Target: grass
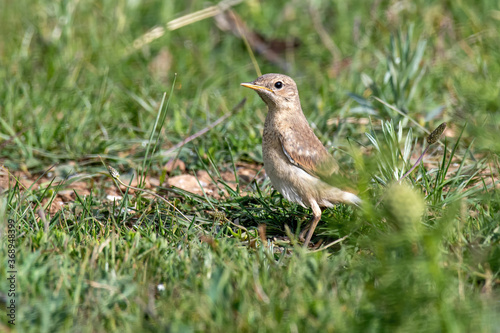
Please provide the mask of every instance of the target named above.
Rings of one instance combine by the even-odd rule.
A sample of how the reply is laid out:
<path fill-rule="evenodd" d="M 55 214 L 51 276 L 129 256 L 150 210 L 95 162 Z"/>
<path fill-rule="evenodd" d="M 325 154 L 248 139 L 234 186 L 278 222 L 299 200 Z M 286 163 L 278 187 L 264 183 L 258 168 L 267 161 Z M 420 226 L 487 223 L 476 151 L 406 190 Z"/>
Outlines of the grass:
<path fill-rule="evenodd" d="M 238 86 L 257 77 L 246 43 L 230 32 L 220 30 L 212 18 L 196 22 L 134 47 L 153 28 L 210 5 L 202 1 L 21 1 L 0 3 L 0 192 L 1 254 L 0 307 L 5 314 L 11 298 L 16 301 L 15 327 L 4 313 L 0 318 L 0 331 L 39 332 L 177 331 L 396 332 L 498 332 L 500 292 L 500 197 L 498 192 L 500 37 L 498 30 L 500 8 L 496 1 L 456 2 L 437 1 L 363 2 L 263 2 L 248 0 L 232 7 L 247 26 L 269 40 L 301 43 L 298 47 L 282 51 L 291 75 L 298 83 L 304 112 L 319 137 L 353 180 L 365 203 L 361 210 L 341 205 L 326 211 L 313 239 L 327 243 L 343 239 L 324 251 L 305 250 L 297 243 L 298 229 L 311 216 L 308 210 L 285 201 L 260 174 L 251 180 L 237 175 L 243 162 L 262 167 L 261 132 L 267 109 L 256 95 Z M 183 173 L 197 176 L 201 185 L 200 171 L 208 173 L 210 181 L 199 194 L 165 186 L 164 179 Z M 449 126 L 440 142 L 432 145 L 422 163 L 398 186 L 394 184 L 412 165 L 426 146 L 426 136 L 444 120 Z M 169 202 L 115 183 L 99 157 L 119 172 L 121 182 L 156 192 Z M 16 298 L 9 297 L 8 256 L 15 248 Z M 168 149 L 231 113 L 222 123 L 177 150 Z M 255 58 L 263 73 L 284 71 L 257 52 Z M 176 156 L 185 163 L 187 170 L 167 172 L 165 164 Z M 15 238 L 9 238 L 9 220 L 15 223 Z M 237 171 L 234 182 L 223 175 Z M 246 104 L 232 112 L 245 96 Z"/>

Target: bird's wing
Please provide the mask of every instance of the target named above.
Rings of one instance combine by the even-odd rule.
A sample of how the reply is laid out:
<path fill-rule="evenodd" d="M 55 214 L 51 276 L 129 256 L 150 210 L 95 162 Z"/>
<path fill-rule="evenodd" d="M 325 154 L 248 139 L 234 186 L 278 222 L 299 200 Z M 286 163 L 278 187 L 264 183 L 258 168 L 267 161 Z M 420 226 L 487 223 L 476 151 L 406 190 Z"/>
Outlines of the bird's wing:
<path fill-rule="evenodd" d="M 292 164 L 302 169 L 316 178 L 325 179 L 329 178 L 338 171 L 338 165 L 336 161 L 328 152 L 313 132 L 307 123 L 296 122 L 279 135 L 280 142 L 285 155 Z"/>

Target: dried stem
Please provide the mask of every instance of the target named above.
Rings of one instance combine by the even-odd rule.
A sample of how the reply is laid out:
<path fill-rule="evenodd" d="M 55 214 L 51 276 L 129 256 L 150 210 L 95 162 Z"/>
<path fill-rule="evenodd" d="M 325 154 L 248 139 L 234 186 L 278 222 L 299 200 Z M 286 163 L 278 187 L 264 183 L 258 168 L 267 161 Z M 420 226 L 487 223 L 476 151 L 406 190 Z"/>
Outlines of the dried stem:
<path fill-rule="evenodd" d="M 201 130 L 194 134 L 186 138 L 161 154 L 165 156 L 170 154 L 179 148 L 208 132 L 210 130 L 216 126 L 221 123 L 229 117 L 234 114 L 242 108 L 246 101 L 246 97 L 235 106 L 231 112 L 224 115 L 219 118 Z"/>

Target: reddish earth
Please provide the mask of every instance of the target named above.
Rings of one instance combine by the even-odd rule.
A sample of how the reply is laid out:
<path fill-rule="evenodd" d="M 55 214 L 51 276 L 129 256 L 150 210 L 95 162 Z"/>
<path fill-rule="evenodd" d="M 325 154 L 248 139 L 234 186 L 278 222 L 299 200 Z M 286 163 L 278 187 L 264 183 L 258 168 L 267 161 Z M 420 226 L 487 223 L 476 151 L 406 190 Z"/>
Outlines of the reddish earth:
<path fill-rule="evenodd" d="M 22 189 L 41 190 L 49 187 L 58 193 L 48 192 L 42 202 L 45 207 L 52 199 L 48 212 L 52 215 L 65 205 L 76 200 L 76 194 L 81 197 L 89 195 L 91 191 L 102 190 L 106 193 L 106 200 L 112 201 L 121 199 L 121 194 L 111 177 L 107 177 L 102 174 L 84 174 L 62 181 L 59 177 L 47 176 L 33 175 L 28 172 L 17 171 L 12 173 L 4 168 L 0 168 L 0 193 L 12 188 L 18 183 Z M 220 180 L 214 172 L 211 178 L 207 171 L 201 170 L 195 172 L 187 169 L 181 160 L 167 162 L 165 166 L 168 175 L 162 185 L 158 175 L 147 176 L 144 188 L 155 191 L 159 186 L 166 187 L 174 186 L 186 191 L 201 195 L 206 194 L 218 199 L 228 194 L 221 183 L 217 186 L 215 182 L 224 181 L 231 189 L 236 189 L 236 177 L 229 167 L 224 171 L 220 173 Z M 236 164 L 236 171 L 244 192 L 245 186 L 255 180 L 262 180 L 265 176 L 264 168 L 260 165 L 240 162 Z M 129 185 L 136 187 L 138 181 L 136 176 Z M 129 184 L 128 180 L 122 174 L 121 178 L 124 183 Z M 174 171 L 183 173 L 175 176 L 170 176 Z M 120 185 L 121 191 L 125 191 L 127 187 Z M 131 194 L 135 191 L 130 189 Z"/>

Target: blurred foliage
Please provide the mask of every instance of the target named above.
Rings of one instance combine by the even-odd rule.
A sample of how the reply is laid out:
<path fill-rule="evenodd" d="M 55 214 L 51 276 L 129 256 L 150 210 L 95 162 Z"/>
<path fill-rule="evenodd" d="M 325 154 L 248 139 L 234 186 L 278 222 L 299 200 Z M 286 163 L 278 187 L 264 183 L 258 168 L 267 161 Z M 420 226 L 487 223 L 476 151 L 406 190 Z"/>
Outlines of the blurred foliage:
<path fill-rule="evenodd" d="M 500 45 L 498 1 L 321 1 L 244 1 L 232 8 L 248 27 L 266 40 L 298 47 L 278 50 L 299 87 L 303 110 L 318 136 L 333 152 L 349 175 L 355 177 L 364 202 L 361 210 L 341 205 L 325 211 L 314 240 L 344 240 L 320 252 L 305 251 L 295 243 L 298 228 L 306 223 L 310 211 L 285 201 L 264 179 L 234 189 L 220 181 L 213 185 L 229 194 L 220 200 L 175 189 L 165 189 L 165 197 L 193 221 L 187 224 L 168 204 L 122 190 L 122 200 L 106 200 L 108 186 L 98 182 L 104 169 L 97 155 L 124 172 L 165 176 L 162 166 L 178 153 L 190 172 L 204 170 L 215 177 L 223 169 L 235 169 L 235 161 L 262 162 L 260 142 L 266 108 L 259 98 L 238 86 L 257 77 L 246 44 L 234 33 L 220 30 L 212 17 L 172 31 L 165 29 L 169 21 L 217 4 L 205 1 L 110 0 L 0 1 L 0 176 L 19 171 L 36 178 L 53 163 L 61 163 L 50 174 L 65 184 L 0 185 L 0 221 L 2 238 L 8 217 L 17 224 L 16 254 L 18 301 L 16 329 L 29 332 L 77 331 L 81 332 L 138 331 L 270 331 L 305 332 L 402 331 L 491 332 L 498 331 L 500 255 L 500 197 L 497 191 L 500 111 Z M 82 179 L 91 179 L 90 194 L 77 196 L 55 213 L 47 209 L 58 193 Z M 401 185 L 396 185 L 426 145 L 426 134 L 445 120 L 449 124 L 445 134 Z M 244 107 L 208 133 L 169 155 L 165 151 L 230 112 L 245 97 L 249 98 Z M 260 52 L 255 54 L 262 73 L 284 71 Z M 0 301 L 4 307 L 8 281 L 0 278 Z M 268 225 L 265 243 L 259 235 L 259 224 Z M 0 331 L 12 329 L 2 315 Z M 160 30 L 164 34 L 149 42 L 142 43 Z M 6 259 L 7 242 L 1 242 L 0 251 Z M 7 275 L 7 267 L 3 263 L 0 276 Z"/>

